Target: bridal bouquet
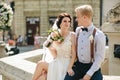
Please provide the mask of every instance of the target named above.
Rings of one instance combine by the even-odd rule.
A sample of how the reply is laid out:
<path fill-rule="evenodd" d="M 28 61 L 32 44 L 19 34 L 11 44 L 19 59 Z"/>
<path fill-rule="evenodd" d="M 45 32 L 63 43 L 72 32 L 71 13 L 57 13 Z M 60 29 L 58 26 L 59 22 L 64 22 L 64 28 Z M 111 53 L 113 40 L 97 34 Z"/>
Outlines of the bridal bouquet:
<path fill-rule="evenodd" d="M 4 27 L 10 27 L 12 22 L 13 14 L 12 8 L 10 6 L 3 2 L 0 2 L 0 29 L 2 29 Z"/>
<path fill-rule="evenodd" d="M 59 32 L 59 29 L 55 29 L 51 28 L 48 32 L 49 37 L 48 38 L 45 42 L 44 44 L 47 48 L 48 47 L 52 44 L 53 41 L 58 41 L 60 43 L 64 41 L 64 39 Z"/>
<path fill-rule="evenodd" d="M 63 42 L 64 40 L 64 39 L 59 32 L 59 29 L 50 29 L 48 32 L 49 36 L 50 35 L 52 36 L 50 38 L 54 41 Z"/>

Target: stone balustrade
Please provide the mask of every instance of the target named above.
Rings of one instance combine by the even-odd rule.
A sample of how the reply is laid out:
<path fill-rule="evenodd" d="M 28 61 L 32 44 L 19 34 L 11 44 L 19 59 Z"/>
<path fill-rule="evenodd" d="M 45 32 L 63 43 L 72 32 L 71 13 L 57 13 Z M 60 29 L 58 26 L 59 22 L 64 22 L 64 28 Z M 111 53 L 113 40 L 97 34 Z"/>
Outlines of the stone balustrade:
<path fill-rule="evenodd" d="M 39 49 L 37 50 L 31 51 L 19 54 L 16 55 L 3 58 L 0 59 L 0 72 L 3 78 L 2 80 L 31 80 L 32 78 L 32 76 L 35 70 L 36 64 L 38 61 L 42 59 L 42 56 L 44 52 L 44 49 Z M 111 76 L 105 75 L 104 78 L 104 80 L 120 80 L 120 77 L 118 76 Z M 105 63 L 107 65 L 105 62 L 102 66 L 104 66 L 101 68 L 104 68 Z M 102 69 L 102 71 L 105 70 L 105 69 Z M 104 72 L 103 74 L 105 74 Z M 107 59 L 107 56 L 106 57 Z M 108 70 L 108 67 L 107 68 Z M 112 79 L 113 78 L 115 79 Z"/>
<path fill-rule="evenodd" d="M 36 66 L 36 62 L 40 60 L 41 60 L 42 56 L 42 54 L 43 50 L 39 49 L 41 50 L 36 50 L 28 52 L 23 53 L 16 55 L 4 58 L 1 58 L 0 61 L 0 71 L 3 77 L 3 80 L 31 80 L 32 78 L 32 76 L 34 72 Z"/>

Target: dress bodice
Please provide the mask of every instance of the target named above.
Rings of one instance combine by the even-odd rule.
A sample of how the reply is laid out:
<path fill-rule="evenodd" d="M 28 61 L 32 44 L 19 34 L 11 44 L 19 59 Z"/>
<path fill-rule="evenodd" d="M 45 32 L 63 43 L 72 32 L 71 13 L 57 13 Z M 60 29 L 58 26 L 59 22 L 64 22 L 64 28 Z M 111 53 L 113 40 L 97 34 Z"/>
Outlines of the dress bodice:
<path fill-rule="evenodd" d="M 70 32 L 61 44 L 57 44 L 53 46 L 56 48 L 57 53 L 57 57 L 59 58 L 63 57 L 61 58 L 70 58 L 71 56 L 71 44 L 72 46 L 71 37 L 71 32 Z"/>

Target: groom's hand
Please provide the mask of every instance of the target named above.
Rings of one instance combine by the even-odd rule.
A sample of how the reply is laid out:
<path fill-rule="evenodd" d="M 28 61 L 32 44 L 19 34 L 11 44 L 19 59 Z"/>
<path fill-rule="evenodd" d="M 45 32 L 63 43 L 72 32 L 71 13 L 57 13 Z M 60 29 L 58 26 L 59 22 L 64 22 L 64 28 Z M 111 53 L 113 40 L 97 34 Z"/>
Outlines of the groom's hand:
<path fill-rule="evenodd" d="M 81 80 L 90 80 L 91 76 L 87 74 L 83 77 L 83 79 Z"/>

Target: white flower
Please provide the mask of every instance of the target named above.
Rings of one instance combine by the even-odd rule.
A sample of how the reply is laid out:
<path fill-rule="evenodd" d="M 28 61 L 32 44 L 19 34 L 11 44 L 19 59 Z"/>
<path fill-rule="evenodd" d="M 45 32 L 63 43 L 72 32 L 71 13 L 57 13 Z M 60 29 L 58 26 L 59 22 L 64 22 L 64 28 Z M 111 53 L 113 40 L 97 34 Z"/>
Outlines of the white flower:
<path fill-rule="evenodd" d="M 10 27 L 12 23 L 13 16 L 13 12 L 11 7 L 10 6 L 10 5 L 5 4 L 7 3 L 1 2 L 0 3 L 0 28 L 5 27 L 5 26 Z"/>
<path fill-rule="evenodd" d="M 89 38 L 90 41 L 94 40 L 93 39 L 93 35 L 90 35 Z"/>

